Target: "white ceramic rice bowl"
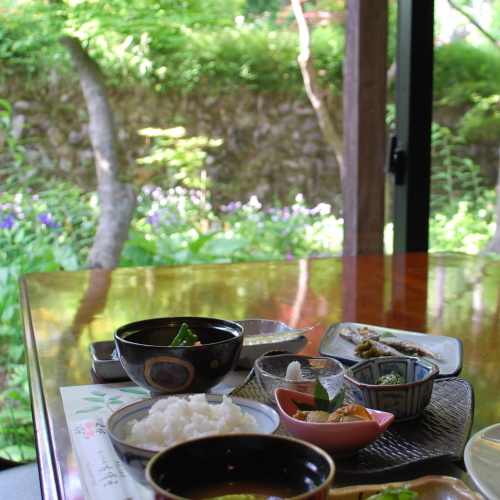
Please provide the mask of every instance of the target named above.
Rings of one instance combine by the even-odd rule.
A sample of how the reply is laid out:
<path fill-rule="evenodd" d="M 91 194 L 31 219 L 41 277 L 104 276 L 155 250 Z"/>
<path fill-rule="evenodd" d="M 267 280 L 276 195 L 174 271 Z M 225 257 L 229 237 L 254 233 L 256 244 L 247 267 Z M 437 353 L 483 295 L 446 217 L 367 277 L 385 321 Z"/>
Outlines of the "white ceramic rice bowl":
<path fill-rule="evenodd" d="M 146 399 L 120 408 L 109 417 L 107 424 L 107 432 L 113 447 L 128 473 L 137 481 L 146 484 L 145 472 L 148 462 L 158 452 L 156 451 L 132 445 L 125 442 L 127 434 L 126 424 L 132 420 L 141 420 L 147 416 L 151 407 L 159 400 L 171 397 L 187 398 L 194 394 L 178 394 L 180 395 L 165 396 Z M 243 414 L 249 414 L 254 417 L 262 434 L 272 434 L 279 428 L 280 418 L 277 412 L 269 406 L 260 402 L 245 398 L 229 396 L 232 402 L 240 408 Z M 219 394 L 205 394 L 207 402 L 211 404 L 221 404 L 224 395 Z"/>

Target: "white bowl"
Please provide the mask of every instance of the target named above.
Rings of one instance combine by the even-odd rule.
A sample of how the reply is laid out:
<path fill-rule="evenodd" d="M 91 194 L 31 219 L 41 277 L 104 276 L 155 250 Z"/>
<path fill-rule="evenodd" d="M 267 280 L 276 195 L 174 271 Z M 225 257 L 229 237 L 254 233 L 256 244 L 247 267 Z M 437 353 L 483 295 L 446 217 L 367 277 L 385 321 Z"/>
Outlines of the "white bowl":
<path fill-rule="evenodd" d="M 151 407 L 159 400 L 174 396 L 163 396 L 161 397 L 151 398 L 122 407 L 113 413 L 109 418 L 107 424 L 107 432 L 113 446 L 124 467 L 135 480 L 144 483 L 146 467 L 149 461 L 157 452 L 146 448 L 130 445 L 124 441 L 127 435 L 126 424 L 132 420 L 140 420 L 146 417 Z M 278 413 L 266 404 L 246 398 L 229 396 L 234 404 L 241 408 L 242 413 L 252 415 L 256 420 L 261 434 L 273 434 L 279 426 L 280 420 Z M 208 404 L 220 404 L 223 398 L 222 394 L 205 394 Z M 179 394 L 174 397 L 187 398 L 193 394 Z"/>

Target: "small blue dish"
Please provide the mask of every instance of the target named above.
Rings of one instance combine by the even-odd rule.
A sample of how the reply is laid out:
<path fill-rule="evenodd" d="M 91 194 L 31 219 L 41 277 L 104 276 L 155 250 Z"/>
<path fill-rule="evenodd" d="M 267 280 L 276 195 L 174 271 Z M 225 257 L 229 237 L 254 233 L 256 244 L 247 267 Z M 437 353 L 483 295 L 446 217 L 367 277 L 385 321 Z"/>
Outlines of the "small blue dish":
<path fill-rule="evenodd" d="M 365 407 L 394 414 L 396 421 L 408 420 L 417 417 L 428 405 L 431 399 L 434 381 L 439 372 L 439 367 L 433 363 L 421 358 L 410 356 L 402 356 L 400 357 L 384 357 L 374 358 L 362 361 L 347 369 L 344 376 L 349 383 L 356 403 Z M 380 377 L 392 373 L 398 374 L 405 379 L 405 383 L 396 385 L 374 385 Z"/>

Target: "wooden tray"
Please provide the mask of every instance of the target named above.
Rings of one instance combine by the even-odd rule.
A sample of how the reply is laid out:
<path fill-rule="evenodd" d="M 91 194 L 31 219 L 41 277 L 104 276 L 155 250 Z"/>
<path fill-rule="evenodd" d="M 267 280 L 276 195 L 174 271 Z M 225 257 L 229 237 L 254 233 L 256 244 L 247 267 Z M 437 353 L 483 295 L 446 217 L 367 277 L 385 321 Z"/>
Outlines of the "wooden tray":
<path fill-rule="evenodd" d="M 335 460 L 337 472 L 349 474 L 376 474 L 404 469 L 416 465 L 459 461 L 463 456 L 464 450 L 471 431 L 474 408 L 473 387 L 466 380 L 456 377 L 450 377 L 435 380 L 431 402 L 421 415 L 411 420 L 392 423 L 379 439 L 366 448 L 351 456 Z M 252 370 L 246 380 L 230 394 L 257 400 L 276 408 L 275 402 L 270 400 L 260 386 Z M 353 398 L 350 389 L 347 385 L 346 402 L 353 403 Z M 282 423 L 276 434 L 290 435 Z"/>

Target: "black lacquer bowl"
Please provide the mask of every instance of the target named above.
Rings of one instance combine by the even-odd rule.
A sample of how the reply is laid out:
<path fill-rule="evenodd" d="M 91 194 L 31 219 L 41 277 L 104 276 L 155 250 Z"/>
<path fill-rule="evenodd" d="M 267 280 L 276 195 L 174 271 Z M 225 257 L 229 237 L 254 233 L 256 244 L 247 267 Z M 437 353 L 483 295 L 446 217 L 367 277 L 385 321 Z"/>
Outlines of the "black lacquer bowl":
<path fill-rule="evenodd" d="M 162 451 L 155 455 L 147 465 L 146 477 L 155 494 L 156 500 L 174 500 L 222 497 L 245 498 L 272 498 L 294 500 L 328 500 L 329 492 L 335 472 L 335 466 L 331 457 L 321 449 L 307 442 L 284 436 L 253 434 L 228 434 L 198 438 L 182 443 Z"/>
<path fill-rule="evenodd" d="M 114 336 L 119 358 L 130 379 L 155 395 L 206 392 L 219 383 L 232 371 L 239 357 L 243 345 L 244 327 L 234 322 L 216 318 L 198 317 L 165 317 L 145 320 L 124 325 L 116 330 Z M 184 323 L 188 324 L 192 332 L 196 334 L 201 345 L 182 347 L 171 347 L 170 345 Z"/>

